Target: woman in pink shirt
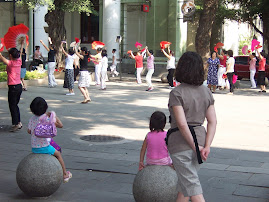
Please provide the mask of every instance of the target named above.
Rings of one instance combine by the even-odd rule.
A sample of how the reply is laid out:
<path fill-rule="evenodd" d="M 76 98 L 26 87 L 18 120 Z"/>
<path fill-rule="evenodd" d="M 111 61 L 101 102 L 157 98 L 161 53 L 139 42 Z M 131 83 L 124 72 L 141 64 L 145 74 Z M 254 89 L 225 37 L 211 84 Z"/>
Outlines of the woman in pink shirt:
<path fill-rule="evenodd" d="M 266 59 L 263 52 L 260 53 L 257 49 L 255 50 L 257 54 L 259 57 L 259 65 L 258 72 L 257 85 L 260 85 L 261 90 L 258 92 L 266 93 L 265 80 L 266 72 L 265 74 L 265 69 Z"/>
<path fill-rule="evenodd" d="M 253 53 L 249 55 L 250 59 L 249 66 L 250 74 L 251 88 L 256 88 L 256 83 L 254 77 L 255 77 L 256 69 L 256 63 L 257 59 L 256 58 L 255 53 Z"/>
<path fill-rule="evenodd" d="M 166 137 L 167 132 L 163 130 L 166 124 L 166 117 L 164 113 L 159 111 L 155 111 L 151 116 L 149 125 L 150 131 L 147 135 L 143 143 L 140 154 L 139 170 L 141 170 L 145 167 L 144 162 L 144 158 L 146 150 L 147 152 L 146 161 L 146 165 L 172 165 L 172 161 L 169 155 L 168 150 L 166 144 L 164 140 Z"/>
<path fill-rule="evenodd" d="M 8 99 L 9 107 L 12 119 L 12 127 L 9 132 L 14 132 L 22 128 L 22 124 L 20 118 L 20 111 L 18 105 L 22 91 L 22 87 L 20 77 L 22 61 L 21 60 L 21 55 L 19 51 L 15 48 L 11 48 L 8 50 L 9 56 L 9 60 L 2 56 L 1 52 L 0 55 L 0 61 L 2 61 L 7 65 L 6 69 L 8 78 L 7 82 L 8 86 Z M 22 52 L 23 44 L 22 44 L 21 48 L 21 52 Z"/>

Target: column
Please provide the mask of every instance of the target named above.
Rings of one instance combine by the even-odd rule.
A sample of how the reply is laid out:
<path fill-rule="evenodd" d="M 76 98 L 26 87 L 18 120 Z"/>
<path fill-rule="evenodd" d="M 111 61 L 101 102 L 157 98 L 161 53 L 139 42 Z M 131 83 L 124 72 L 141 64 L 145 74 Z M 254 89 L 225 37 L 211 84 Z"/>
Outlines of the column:
<path fill-rule="evenodd" d="M 36 9 L 35 8 L 34 17 L 34 45 L 36 46 L 40 46 L 40 50 L 42 53 L 43 57 L 47 57 L 47 54 L 48 52 L 43 46 L 40 42 L 40 40 L 44 40 L 43 41 L 48 47 L 48 35 L 43 28 L 48 26 L 46 22 L 45 21 L 45 16 L 47 12 L 47 6 L 41 6 Z"/>
<path fill-rule="evenodd" d="M 118 58 L 119 50 L 119 45 L 116 41 L 116 37 L 120 35 L 120 25 L 121 1 L 119 0 L 106 0 L 104 1 L 103 2 L 103 41 L 106 45 L 108 54 L 108 57 L 111 58 L 112 56 L 112 49 L 117 49 L 116 53 Z"/>

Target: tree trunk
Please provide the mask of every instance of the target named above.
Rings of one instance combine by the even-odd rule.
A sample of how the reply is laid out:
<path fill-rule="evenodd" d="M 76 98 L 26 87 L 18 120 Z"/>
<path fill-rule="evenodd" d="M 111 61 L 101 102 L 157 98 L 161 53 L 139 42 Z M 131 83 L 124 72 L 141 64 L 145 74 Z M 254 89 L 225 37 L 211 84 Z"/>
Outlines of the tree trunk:
<path fill-rule="evenodd" d="M 65 40 L 66 38 L 66 30 L 64 26 L 64 19 L 65 13 L 63 10 L 59 9 L 61 6 L 61 2 L 62 1 L 58 0 L 53 2 L 55 2 L 55 10 L 51 11 L 48 12 L 45 16 L 45 21 L 48 25 L 49 26 L 48 31 L 49 37 L 51 37 L 52 42 L 55 46 L 55 48 L 57 52 L 56 56 L 56 60 L 58 68 L 60 67 L 64 67 L 63 56 L 62 52 L 60 49 L 61 41 Z"/>
<path fill-rule="evenodd" d="M 203 59 L 204 62 L 209 58 L 210 54 L 210 42 L 212 30 L 212 28 L 216 15 L 216 13 L 218 5 L 218 0 L 204 0 L 204 5 L 203 10 L 200 16 L 199 25 L 196 35 L 195 42 L 196 51 L 200 54 Z"/>

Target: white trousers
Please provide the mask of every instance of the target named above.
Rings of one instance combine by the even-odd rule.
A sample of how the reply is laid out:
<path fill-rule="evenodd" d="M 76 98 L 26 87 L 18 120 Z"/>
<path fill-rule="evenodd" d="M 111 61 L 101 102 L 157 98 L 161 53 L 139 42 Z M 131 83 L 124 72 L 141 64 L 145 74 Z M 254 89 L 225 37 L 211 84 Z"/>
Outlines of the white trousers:
<path fill-rule="evenodd" d="M 142 66 L 141 68 L 137 68 L 137 83 L 140 84 L 142 83 L 141 79 L 141 75 L 143 68 Z"/>
<path fill-rule="evenodd" d="M 222 78 L 223 74 L 226 72 L 226 68 L 222 66 L 223 67 L 220 66 L 218 70 L 218 74 L 217 72 L 218 76 L 218 86 L 223 87 L 223 89 L 226 85 L 225 79 Z"/>
<path fill-rule="evenodd" d="M 107 75 L 107 71 L 101 71 L 101 87 L 102 89 L 106 88 L 106 83 Z"/>
<path fill-rule="evenodd" d="M 154 72 L 154 69 L 148 69 L 148 71 L 146 77 L 146 81 L 149 88 L 153 87 L 152 86 L 152 84 L 151 79 Z"/>
<path fill-rule="evenodd" d="M 252 69 L 254 70 L 250 70 L 250 76 L 251 86 L 252 88 L 256 88 L 256 83 L 254 77 L 255 77 L 256 69 Z"/>
<path fill-rule="evenodd" d="M 48 62 L 48 85 L 51 87 L 53 87 L 57 85 L 56 81 L 55 80 L 54 73 L 56 65 L 56 63 L 54 62 Z"/>
<path fill-rule="evenodd" d="M 119 73 L 118 73 L 116 69 L 116 65 L 114 64 L 113 63 L 110 67 L 111 72 L 112 76 L 116 76 L 114 75 L 118 76 Z"/>
<path fill-rule="evenodd" d="M 96 64 L 95 67 L 95 80 L 97 85 L 100 85 L 100 80 L 101 68 L 101 64 Z"/>

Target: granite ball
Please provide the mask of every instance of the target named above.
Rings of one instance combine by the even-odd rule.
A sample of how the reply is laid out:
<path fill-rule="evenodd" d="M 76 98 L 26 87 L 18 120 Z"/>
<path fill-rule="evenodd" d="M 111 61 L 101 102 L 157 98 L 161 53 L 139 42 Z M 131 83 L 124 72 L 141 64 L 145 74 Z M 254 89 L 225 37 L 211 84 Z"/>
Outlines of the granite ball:
<path fill-rule="evenodd" d="M 45 154 L 30 154 L 24 158 L 19 164 L 16 171 L 16 180 L 19 187 L 26 195 L 33 197 L 46 197 L 52 195 L 59 188 L 63 181 L 63 171 L 61 166 L 57 158 L 51 155 Z"/>
<path fill-rule="evenodd" d="M 162 83 L 168 83 L 167 75 L 169 74 L 166 73 L 162 75 L 161 78 Z"/>
<path fill-rule="evenodd" d="M 133 195 L 136 202 L 171 202 L 175 202 L 178 194 L 177 187 L 178 178 L 176 173 L 174 169 L 169 166 L 150 165 L 145 167 L 145 168 L 138 172 L 134 180 L 133 185 Z"/>

